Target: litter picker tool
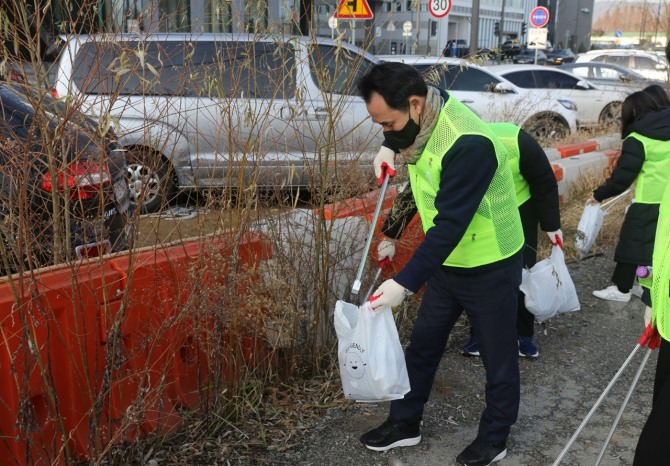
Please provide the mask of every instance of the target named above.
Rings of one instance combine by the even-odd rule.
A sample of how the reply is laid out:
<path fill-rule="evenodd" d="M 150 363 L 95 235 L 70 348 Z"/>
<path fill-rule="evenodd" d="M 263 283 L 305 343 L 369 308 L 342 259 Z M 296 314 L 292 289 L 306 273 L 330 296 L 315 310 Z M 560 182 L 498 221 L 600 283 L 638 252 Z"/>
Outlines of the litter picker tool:
<path fill-rule="evenodd" d="M 388 169 L 387 169 L 380 191 L 379 198 L 376 206 L 369 233 L 363 252 L 363 253 L 356 277 L 356 278 L 352 287 L 351 293 L 358 296 L 361 286 L 361 280 L 364 270 L 369 250 L 371 245 L 375 230 L 375 227 L 379 216 L 384 199 L 386 190 L 389 182 L 390 176 Z"/>
<path fill-rule="evenodd" d="M 651 322 L 646 328 L 635 347 L 612 379 L 582 422 L 552 465 L 553 466 L 558 466 L 569 449 L 602 402 L 604 401 L 612 387 L 629 364 L 636 353 L 642 346 L 649 345 L 650 350 L 658 347 L 660 343 L 658 332 L 653 328 Z M 643 362 L 642 367 L 646 364 L 646 358 Z M 634 379 L 634 384 L 638 381 Z"/>
<path fill-rule="evenodd" d="M 377 271 L 369 289 L 361 303 L 365 303 L 369 298 L 372 293 L 384 267 L 389 265 L 392 261 L 387 257 L 379 262 L 379 267 Z"/>

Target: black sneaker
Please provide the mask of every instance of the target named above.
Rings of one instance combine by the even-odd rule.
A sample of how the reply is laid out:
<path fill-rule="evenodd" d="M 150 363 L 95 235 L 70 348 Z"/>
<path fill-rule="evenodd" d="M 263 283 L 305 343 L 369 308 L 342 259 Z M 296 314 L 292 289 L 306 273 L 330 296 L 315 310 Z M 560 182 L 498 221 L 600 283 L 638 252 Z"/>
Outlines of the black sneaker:
<path fill-rule="evenodd" d="M 486 466 L 502 459 L 506 456 L 506 441 L 502 440 L 497 442 L 489 442 L 478 437 L 457 456 L 457 461 L 460 465 L 467 466 Z"/>
<path fill-rule="evenodd" d="M 396 447 L 417 445 L 421 441 L 420 426 L 420 420 L 412 423 L 408 423 L 400 421 L 394 421 L 389 417 L 385 422 L 378 427 L 364 434 L 360 438 L 361 442 L 369 449 L 377 451 L 385 451 Z"/>

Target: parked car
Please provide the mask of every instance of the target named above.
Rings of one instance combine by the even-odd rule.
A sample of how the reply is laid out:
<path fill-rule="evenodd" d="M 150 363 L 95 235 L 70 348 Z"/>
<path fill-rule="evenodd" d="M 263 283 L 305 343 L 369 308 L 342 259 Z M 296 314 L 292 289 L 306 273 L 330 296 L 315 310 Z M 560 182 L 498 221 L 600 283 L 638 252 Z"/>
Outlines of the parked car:
<path fill-rule="evenodd" d="M 522 89 L 503 78 L 493 75 L 485 68 L 463 60 L 441 57 L 385 55 L 377 57 L 382 61 L 403 62 L 412 65 L 422 73 L 427 81 L 447 90 L 452 95 L 465 104 L 486 122 L 512 122 L 520 126 L 541 142 L 562 137 L 576 131 L 576 107 L 573 102 L 559 96 L 547 99 L 545 93 Z"/>
<path fill-rule="evenodd" d="M 465 40 L 459 39 L 452 39 L 447 42 L 445 47 L 442 52 L 442 55 L 446 57 L 457 57 L 459 58 L 467 56 L 469 53 L 469 46 Z"/>
<path fill-rule="evenodd" d="M 592 50 L 579 55 L 576 60 L 577 63 L 592 62 L 602 62 L 616 64 L 626 67 L 643 75 L 648 79 L 660 80 L 665 82 L 668 81 L 668 73 L 669 69 L 667 59 L 661 55 L 656 53 L 632 49 L 607 49 L 603 50 Z"/>
<path fill-rule="evenodd" d="M 520 64 L 535 64 L 542 65 L 546 64 L 547 59 L 547 55 L 541 50 L 537 49 L 524 49 L 522 52 L 516 55 L 512 59 L 513 63 Z"/>
<path fill-rule="evenodd" d="M 300 187 L 309 189 L 327 183 L 325 175 L 336 176 L 337 171 L 323 169 L 334 164 L 347 168 L 372 163 L 362 155 L 381 144 L 381 130 L 369 118 L 363 99 L 359 97 L 355 85 L 358 79 L 376 59 L 362 50 L 347 43 L 318 37 L 298 36 L 264 36 L 241 34 L 129 34 L 68 36 L 58 66 L 55 93 L 60 96 L 70 95 L 83 101 L 89 112 L 101 116 L 109 115 L 117 124 L 118 143 L 128 152 L 133 198 L 145 212 L 158 211 L 177 189 L 194 189 L 255 186 L 260 188 L 279 189 Z"/>
<path fill-rule="evenodd" d="M 510 58 L 521 53 L 523 49 L 521 43 L 517 40 L 508 40 L 503 42 L 501 46 L 501 51 L 502 55 L 506 58 Z"/>
<path fill-rule="evenodd" d="M 578 111 L 578 123 L 580 127 L 591 127 L 599 125 L 619 125 L 621 118 L 621 104 L 629 93 L 624 91 L 614 91 L 602 89 L 586 80 L 577 77 L 563 70 L 535 65 L 495 65 L 486 68 L 495 75 L 505 78 L 523 89 L 533 89 L 537 91 L 544 91 L 546 97 L 560 95 L 576 103 Z"/>
<path fill-rule="evenodd" d="M 5 253 L 0 262 L 0 270 L 5 274 L 126 249 L 129 241 L 129 228 L 130 198 L 126 172 L 127 168 L 125 154 L 116 144 L 113 133 L 102 134 L 93 120 L 43 91 L 32 90 L 25 86 L 2 83 L 0 90 L 0 237 Z"/>
<path fill-rule="evenodd" d="M 546 50 L 545 52 L 547 57 L 546 64 L 549 65 L 554 65 L 558 66 L 567 63 L 572 63 L 576 60 L 576 56 L 571 49 L 567 48 L 568 49 L 562 49 Z"/>
<path fill-rule="evenodd" d="M 601 87 L 633 91 L 640 90 L 650 85 L 655 84 L 667 87 L 668 83 L 663 81 L 647 79 L 646 77 L 632 70 L 622 66 L 611 63 L 597 62 L 585 62 L 581 63 L 574 63 L 562 65 L 560 68 L 573 74 L 579 78 L 586 79 L 595 84 Z"/>

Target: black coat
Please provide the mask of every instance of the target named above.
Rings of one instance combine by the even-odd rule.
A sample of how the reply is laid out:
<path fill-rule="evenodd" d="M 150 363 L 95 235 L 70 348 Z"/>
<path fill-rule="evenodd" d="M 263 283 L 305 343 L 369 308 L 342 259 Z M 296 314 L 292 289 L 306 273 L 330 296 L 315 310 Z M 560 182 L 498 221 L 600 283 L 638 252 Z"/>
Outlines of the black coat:
<path fill-rule="evenodd" d="M 651 265 L 652 256 L 659 210 L 659 204 L 639 204 L 633 203 L 628 210 L 621 228 L 618 244 L 613 258 L 618 262 L 639 265 Z M 637 140 L 633 138 L 627 138 L 623 141 L 621 154 L 611 175 L 605 182 L 593 192 L 594 198 L 599 202 L 622 193 L 632 185 L 641 171 L 646 157 L 644 146 Z M 660 111 L 645 115 L 630 126 L 629 131 L 660 141 L 667 141 L 667 148 L 664 152 L 670 157 L 670 107 Z"/>

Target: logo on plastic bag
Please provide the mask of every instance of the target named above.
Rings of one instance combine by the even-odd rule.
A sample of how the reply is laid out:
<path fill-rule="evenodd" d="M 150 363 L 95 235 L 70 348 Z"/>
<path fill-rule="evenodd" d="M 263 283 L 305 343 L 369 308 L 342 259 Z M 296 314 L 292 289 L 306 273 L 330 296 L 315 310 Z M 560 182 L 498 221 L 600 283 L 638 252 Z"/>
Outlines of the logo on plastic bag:
<path fill-rule="evenodd" d="M 344 360 L 344 368 L 349 376 L 355 379 L 361 379 L 365 374 L 367 364 L 365 363 L 362 355 L 365 351 L 358 343 L 353 343 L 346 348 L 346 354 Z"/>

